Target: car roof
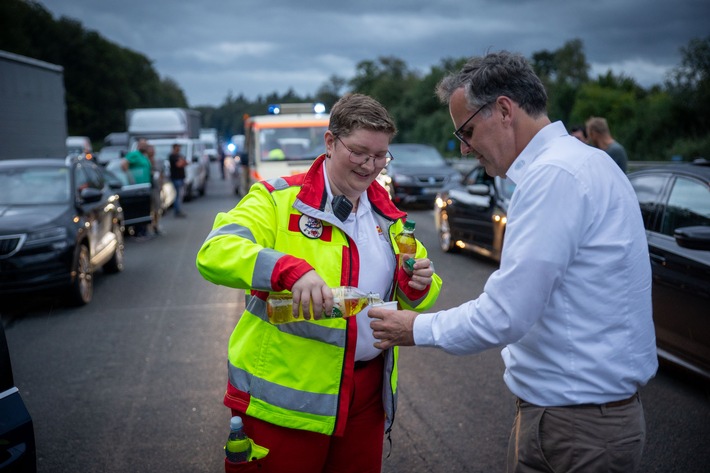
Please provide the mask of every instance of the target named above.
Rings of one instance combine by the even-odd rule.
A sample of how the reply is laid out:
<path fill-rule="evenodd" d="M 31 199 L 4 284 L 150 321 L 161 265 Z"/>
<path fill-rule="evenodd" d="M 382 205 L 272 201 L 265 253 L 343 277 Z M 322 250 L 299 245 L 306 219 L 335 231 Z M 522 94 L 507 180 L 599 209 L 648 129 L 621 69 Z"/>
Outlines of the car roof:
<path fill-rule="evenodd" d="M 671 163 L 664 165 L 646 167 L 630 173 L 629 176 L 637 175 L 650 172 L 655 173 L 662 172 L 678 174 L 682 174 L 702 177 L 706 180 L 710 180 L 710 161 L 700 159 L 693 162 L 681 163 Z"/>

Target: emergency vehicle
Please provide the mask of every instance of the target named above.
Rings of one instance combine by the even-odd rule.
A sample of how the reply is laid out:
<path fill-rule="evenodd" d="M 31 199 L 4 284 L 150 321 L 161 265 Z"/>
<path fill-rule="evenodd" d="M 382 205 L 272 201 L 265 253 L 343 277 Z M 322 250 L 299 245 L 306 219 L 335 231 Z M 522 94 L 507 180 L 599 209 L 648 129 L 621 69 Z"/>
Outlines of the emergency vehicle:
<path fill-rule="evenodd" d="M 242 158 L 244 187 L 246 191 L 253 183 L 263 180 L 305 172 L 310 166 L 314 159 L 325 152 L 324 136 L 329 124 L 329 114 L 325 113 L 325 107 L 321 104 L 285 104 L 269 106 L 269 114 L 245 118 L 245 154 Z"/>

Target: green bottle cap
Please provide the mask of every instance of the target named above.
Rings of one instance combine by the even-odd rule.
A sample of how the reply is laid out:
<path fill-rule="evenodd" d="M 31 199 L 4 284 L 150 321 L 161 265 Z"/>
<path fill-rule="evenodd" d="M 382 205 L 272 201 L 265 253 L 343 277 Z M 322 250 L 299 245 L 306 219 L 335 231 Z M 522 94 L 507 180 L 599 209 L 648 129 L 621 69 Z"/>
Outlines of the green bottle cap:
<path fill-rule="evenodd" d="M 415 228 L 415 221 L 408 219 L 404 224 L 404 229 L 413 231 Z"/>
<path fill-rule="evenodd" d="M 414 266 L 416 262 L 417 261 L 413 258 L 410 258 L 405 261 L 405 264 L 410 271 L 414 271 Z"/>

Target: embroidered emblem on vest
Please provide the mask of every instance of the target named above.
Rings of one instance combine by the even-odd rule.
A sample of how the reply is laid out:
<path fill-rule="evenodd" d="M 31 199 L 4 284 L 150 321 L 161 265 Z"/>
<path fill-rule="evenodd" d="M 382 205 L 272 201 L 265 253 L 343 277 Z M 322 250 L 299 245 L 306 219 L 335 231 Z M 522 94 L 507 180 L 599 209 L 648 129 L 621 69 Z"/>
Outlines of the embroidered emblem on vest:
<path fill-rule="evenodd" d="M 311 239 L 316 239 L 320 238 L 323 233 L 323 224 L 321 220 L 305 215 L 301 215 L 298 222 L 299 228 L 302 234 L 307 237 Z"/>

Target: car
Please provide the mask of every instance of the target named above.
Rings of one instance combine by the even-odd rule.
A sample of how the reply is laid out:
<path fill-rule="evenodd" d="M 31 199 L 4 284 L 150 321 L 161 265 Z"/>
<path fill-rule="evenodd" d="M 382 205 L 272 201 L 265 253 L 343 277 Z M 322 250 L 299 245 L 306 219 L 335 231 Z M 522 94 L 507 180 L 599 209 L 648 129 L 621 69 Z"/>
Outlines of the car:
<path fill-rule="evenodd" d="M 91 141 L 88 137 L 84 136 L 69 136 L 65 139 L 67 150 L 67 154 L 92 154 L 93 150 Z"/>
<path fill-rule="evenodd" d="M 189 163 L 185 168 L 184 201 L 191 201 L 196 195 L 205 196 L 209 173 L 209 168 L 210 164 L 209 157 L 205 151 L 204 145 L 199 139 L 179 138 L 167 138 L 165 139 L 152 139 L 148 140 L 149 144 L 153 145 L 155 149 L 155 162 L 169 162 L 168 158 L 172 151 L 172 144 L 179 144 L 181 147 L 180 152 Z M 166 174 L 168 181 L 170 174 L 168 165 Z"/>
<path fill-rule="evenodd" d="M 652 273 L 653 315 L 659 359 L 710 380 L 710 160 L 697 160 L 693 162 L 655 166 L 641 169 L 627 175 L 638 197 L 647 237 Z"/>
<path fill-rule="evenodd" d="M 153 220 L 152 215 L 152 200 L 153 186 L 149 183 L 136 184 L 131 173 L 123 169 L 121 160 L 116 160 L 107 164 L 104 173 L 111 188 L 117 192 L 124 216 L 124 227 L 128 233 L 135 233 L 130 229 L 138 224 L 144 223 L 151 224 Z M 161 215 L 174 203 L 176 196 L 176 191 L 170 179 L 163 179 L 160 193 L 161 207 L 157 210 Z M 166 173 L 170 172 L 166 169 Z"/>
<path fill-rule="evenodd" d="M 387 166 L 378 177 L 378 181 L 387 189 L 394 203 L 403 205 L 414 204 L 432 205 L 436 196 L 445 186 L 460 182 L 462 176 L 460 172 L 449 165 L 435 147 L 424 144 L 404 143 L 390 144 L 390 152 L 394 159 Z"/>
<path fill-rule="evenodd" d="M 106 166 L 110 162 L 115 160 L 119 160 L 127 154 L 126 146 L 120 145 L 107 145 L 102 148 L 97 154 L 96 159 L 99 164 Z"/>
<path fill-rule="evenodd" d="M 14 381 L 8 344 L 6 339 L 4 325 L 0 322 L 0 472 L 16 472 L 31 473 L 36 472 L 36 448 L 33 422 L 30 414 Z"/>
<path fill-rule="evenodd" d="M 496 262 L 500 262 L 507 219 L 507 211 L 515 186 L 513 182 L 506 178 L 488 176 L 483 166 L 476 166 L 463 177 L 462 181 L 448 186 L 436 195 L 434 210 L 435 225 L 441 249 L 446 252 L 455 252 L 461 249 L 470 250 Z"/>
<path fill-rule="evenodd" d="M 229 155 L 225 157 L 224 162 L 225 177 L 229 180 L 230 187 L 234 195 L 243 196 L 246 192 L 244 181 L 242 160 L 241 160 L 239 155 L 234 157 Z"/>
<path fill-rule="evenodd" d="M 101 267 L 105 273 L 119 273 L 124 267 L 123 214 L 117 193 L 109 187 L 100 166 L 82 156 L 77 157 L 10 160 L 0 160 L 0 302 L 9 294 L 13 294 L 60 288 L 70 304 L 77 305 L 89 304 L 93 296 L 93 275 Z"/>

